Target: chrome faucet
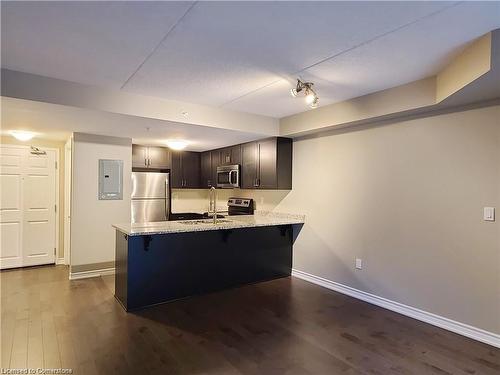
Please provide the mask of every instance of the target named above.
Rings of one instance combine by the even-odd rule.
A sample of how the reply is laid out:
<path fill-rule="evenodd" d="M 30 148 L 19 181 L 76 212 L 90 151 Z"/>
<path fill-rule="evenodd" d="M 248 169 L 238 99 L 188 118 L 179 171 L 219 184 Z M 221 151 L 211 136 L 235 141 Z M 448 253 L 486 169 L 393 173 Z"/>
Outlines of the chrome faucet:
<path fill-rule="evenodd" d="M 210 189 L 209 194 L 209 214 L 212 213 L 213 215 L 213 224 L 217 224 L 217 211 L 216 207 L 217 197 L 217 193 L 216 189 L 213 185 Z"/>

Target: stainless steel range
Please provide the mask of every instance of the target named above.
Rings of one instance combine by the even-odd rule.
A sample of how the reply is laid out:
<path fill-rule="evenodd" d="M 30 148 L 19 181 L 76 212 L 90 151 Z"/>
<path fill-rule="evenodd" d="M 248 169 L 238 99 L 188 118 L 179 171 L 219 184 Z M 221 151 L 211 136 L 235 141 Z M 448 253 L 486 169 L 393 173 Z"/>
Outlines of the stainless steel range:
<path fill-rule="evenodd" d="M 228 199 L 228 215 L 232 216 L 235 215 L 254 215 L 254 203 L 253 199 L 247 198 L 239 198 L 233 197 Z"/>

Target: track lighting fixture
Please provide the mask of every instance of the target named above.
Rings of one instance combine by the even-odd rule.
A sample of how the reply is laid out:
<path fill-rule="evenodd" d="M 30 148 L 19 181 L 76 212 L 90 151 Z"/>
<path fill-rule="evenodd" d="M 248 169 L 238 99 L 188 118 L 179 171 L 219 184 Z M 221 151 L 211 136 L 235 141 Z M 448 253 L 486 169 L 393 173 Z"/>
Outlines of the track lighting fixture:
<path fill-rule="evenodd" d="M 306 103 L 312 108 L 317 108 L 318 106 L 319 99 L 316 93 L 312 88 L 314 84 L 311 82 L 303 82 L 299 79 L 297 79 L 296 87 L 292 88 L 290 92 L 293 97 L 297 97 L 302 91 L 304 94 Z"/>

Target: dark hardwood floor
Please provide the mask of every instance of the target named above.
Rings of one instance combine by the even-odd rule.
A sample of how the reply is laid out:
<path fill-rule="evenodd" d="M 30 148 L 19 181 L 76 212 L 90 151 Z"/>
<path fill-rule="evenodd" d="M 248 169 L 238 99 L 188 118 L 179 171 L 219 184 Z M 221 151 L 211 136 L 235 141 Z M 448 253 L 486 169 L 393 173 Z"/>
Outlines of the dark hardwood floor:
<path fill-rule="evenodd" d="M 336 374 L 500 374 L 500 350 L 294 278 L 286 278 L 179 301 L 127 314 L 113 298 L 113 278 L 98 278 L 69 281 L 66 266 L 50 266 L 1 272 L 1 364 L 3 368 L 72 368 L 76 374 Z"/>

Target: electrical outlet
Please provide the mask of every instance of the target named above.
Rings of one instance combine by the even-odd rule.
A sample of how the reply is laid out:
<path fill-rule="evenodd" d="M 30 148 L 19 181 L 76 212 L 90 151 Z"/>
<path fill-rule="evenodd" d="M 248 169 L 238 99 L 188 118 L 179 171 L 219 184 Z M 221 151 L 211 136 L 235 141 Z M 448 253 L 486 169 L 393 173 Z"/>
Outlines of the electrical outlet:
<path fill-rule="evenodd" d="M 356 258 L 355 263 L 355 268 L 358 269 L 362 269 L 362 259 L 358 258 Z"/>

